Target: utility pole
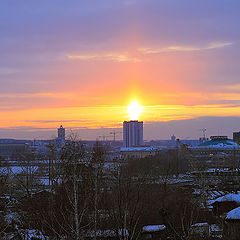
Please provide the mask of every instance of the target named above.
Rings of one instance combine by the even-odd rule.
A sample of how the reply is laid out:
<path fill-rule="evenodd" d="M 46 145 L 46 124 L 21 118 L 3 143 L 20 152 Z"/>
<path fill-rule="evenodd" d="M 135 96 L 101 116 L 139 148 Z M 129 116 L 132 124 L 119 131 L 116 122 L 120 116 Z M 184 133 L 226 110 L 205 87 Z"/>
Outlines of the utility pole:
<path fill-rule="evenodd" d="M 51 144 L 48 145 L 48 146 L 51 152 L 51 156 L 49 160 L 49 187 L 51 183 L 52 185 L 53 187 L 54 175 L 54 159 L 53 161 L 54 157 L 54 148 L 53 150 L 54 146 Z"/>

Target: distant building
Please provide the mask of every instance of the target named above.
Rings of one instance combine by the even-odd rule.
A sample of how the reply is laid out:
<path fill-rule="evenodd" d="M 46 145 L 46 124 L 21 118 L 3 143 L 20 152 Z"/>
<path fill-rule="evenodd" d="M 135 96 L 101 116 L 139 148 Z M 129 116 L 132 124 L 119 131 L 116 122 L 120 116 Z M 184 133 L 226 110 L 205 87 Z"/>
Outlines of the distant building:
<path fill-rule="evenodd" d="M 239 144 L 240 144 L 240 132 L 233 132 L 233 140 Z"/>
<path fill-rule="evenodd" d="M 175 135 L 173 135 L 171 136 L 170 147 L 175 147 L 173 148 L 177 147 L 177 143 Z"/>
<path fill-rule="evenodd" d="M 160 152 L 159 151 L 167 149 L 163 147 L 157 147 L 145 146 L 141 146 L 139 147 L 122 147 L 120 150 L 120 152 L 123 158 L 127 158 L 131 157 L 135 158 L 143 158 L 149 156 L 153 156 Z"/>
<path fill-rule="evenodd" d="M 240 154 L 240 147 L 237 143 L 230 139 L 229 140 L 227 136 L 211 136 L 209 141 L 206 141 L 198 146 L 194 147 L 188 147 L 189 152 L 190 151 L 193 158 L 195 162 L 198 166 L 207 167 L 212 167 L 219 168 L 230 167 L 234 168 L 239 167 L 240 161 L 239 162 Z"/>
<path fill-rule="evenodd" d="M 175 135 L 172 135 L 171 138 L 171 142 L 173 142 L 173 144 L 176 140 L 176 139 Z"/>
<path fill-rule="evenodd" d="M 59 129 L 58 127 L 58 138 L 60 139 L 64 139 L 65 141 L 65 128 L 63 128 L 62 124 Z"/>
<path fill-rule="evenodd" d="M 205 137 L 200 137 L 199 140 L 200 144 L 202 144 L 207 141 L 209 141 L 209 138 Z"/>
<path fill-rule="evenodd" d="M 19 143 L 6 143 L 4 144 L 0 144 L 0 157 L 1 157 L 6 160 L 13 160 L 20 157 L 21 156 L 25 154 L 28 147 L 28 145 L 27 144 Z"/>
<path fill-rule="evenodd" d="M 143 145 L 143 122 L 135 121 L 124 121 L 123 126 L 123 146 L 126 147 L 140 146 Z"/>
<path fill-rule="evenodd" d="M 227 223 L 227 235 L 229 238 L 230 239 L 235 239 L 235 240 L 239 239 L 240 231 L 240 207 L 238 207 L 228 212 L 226 217 L 225 220 Z"/>
<path fill-rule="evenodd" d="M 56 140 L 56 143 L 58 147 L 60 147 L 64 146 L 65 142 L 65 128 L 63 128 L 62 124 L 59 129 L 58 127 L 58 136 Z"/>
<path fill-rule="evenodd" d="M 50 150 L 49 146 L 52 145 L 54 145 L 54 141 L 52 140 L 38 140 L 34 139 L 33 144 L 33 149 L 34 153 L 42 155 L 48 155 L 50 154 Z"/>

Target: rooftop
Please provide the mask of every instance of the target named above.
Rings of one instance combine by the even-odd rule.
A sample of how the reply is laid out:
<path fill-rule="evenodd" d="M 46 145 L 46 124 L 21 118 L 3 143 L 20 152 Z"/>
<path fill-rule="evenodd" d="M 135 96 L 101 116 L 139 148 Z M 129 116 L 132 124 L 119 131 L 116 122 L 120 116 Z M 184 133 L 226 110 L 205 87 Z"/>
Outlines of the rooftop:
<path fill-rule="evenodd" d="M 229 139 L 225 136 L 214 136 L 210 137 L 211 140 L 205 142 L 199 145 L 198 147 L 202 147 L 217 148 L 239 148 L 239 145 L 234 141 L 230 139 Z"/>
<path fill-rule="evenodd" d="M 166 226 L 164 225 L 147 225 L 149 226 L 144 226 L 142 229 L 143 232 L 155 232 L 160 231 L 166 229 Z"/>
<path fill-rule="evenodd" d="M 238 207 L 234 209 L 229 212 L 228 213 L 226 219 L 227 220 L 234 220 L 232 219 L 236 220 L 240 220 L 240 207 Z"/>
<path fill-rule="evenodd" d="M 237 202 L 235 203 L 240 204 L 240 192 L 236 193 L 230 193 L 224 196 L 218 198 L 212 201 L 211 200 L 211 204 L 212 204 L 216 202 Z"/>
<path fill-rule="evenodd" d="M 122 152 L 126 152 L 126 151 L 130 152 L 134 152 L 138 151 L 141 152 L 156 151 L 164 149 L 162 148 L 164 147 L 160 147 L 146 146 L 138 146 L 134 147 L 123 147 L 119 150 Z"/>

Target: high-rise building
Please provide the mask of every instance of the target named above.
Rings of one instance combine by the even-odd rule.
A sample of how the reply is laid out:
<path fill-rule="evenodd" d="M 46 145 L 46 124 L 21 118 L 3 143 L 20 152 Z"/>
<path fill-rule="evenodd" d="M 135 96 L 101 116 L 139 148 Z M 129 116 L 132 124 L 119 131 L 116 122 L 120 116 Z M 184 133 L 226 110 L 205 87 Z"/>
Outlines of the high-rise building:
<path fill-rule="evenodd" d="M 58 127 L 58 136 L 56 140 L 56 145 L 59 147 L 63 147 L 65 144 L 65 128 L 63 128 L 62 124 L 59 129 Z"/>
<path fill-rule="evenodd" d="M 62 124 L 59 129 L 58 127 L 58 139 L 62 139 L 65 140 L 65 128 L 63 128 Z"/>
<path fill-rule="evenodd" d="M 123 126 L 123 146 L 126 147 L 140 146 L 143 145 L 143 122 L 135 121 L 124 121 Z"/>

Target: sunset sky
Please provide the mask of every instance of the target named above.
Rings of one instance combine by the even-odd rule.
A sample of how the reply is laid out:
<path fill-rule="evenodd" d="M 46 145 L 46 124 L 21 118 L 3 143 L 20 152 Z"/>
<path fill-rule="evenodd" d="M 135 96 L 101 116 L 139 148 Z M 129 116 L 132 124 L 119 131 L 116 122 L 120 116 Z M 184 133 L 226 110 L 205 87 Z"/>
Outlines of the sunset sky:
<path fill-rule="evenodd" d="M 0 2 L 0 138 L 49 138 L 56 134 L 56 129 L 61 123 L 68 130 L 77 130 L 83 139 L 95 139 L 100 135 L 107 134 L 114 128 L 120 128 L 123 121 L 128 119 L 127 107 L 134 99 L 144 107 L 139 120 L 144 120 L 144 139 L 167 139 L 172 134 L 182 138 L 198 138 L 201 134 L 199 129 L 207 127 L 207 135 L 222 134 L 231 137 L 232 131 L 240 131 L 240 0 L 234 0 L 43 0 L 39 1 L 31 0 L 9 0 Z"/>

